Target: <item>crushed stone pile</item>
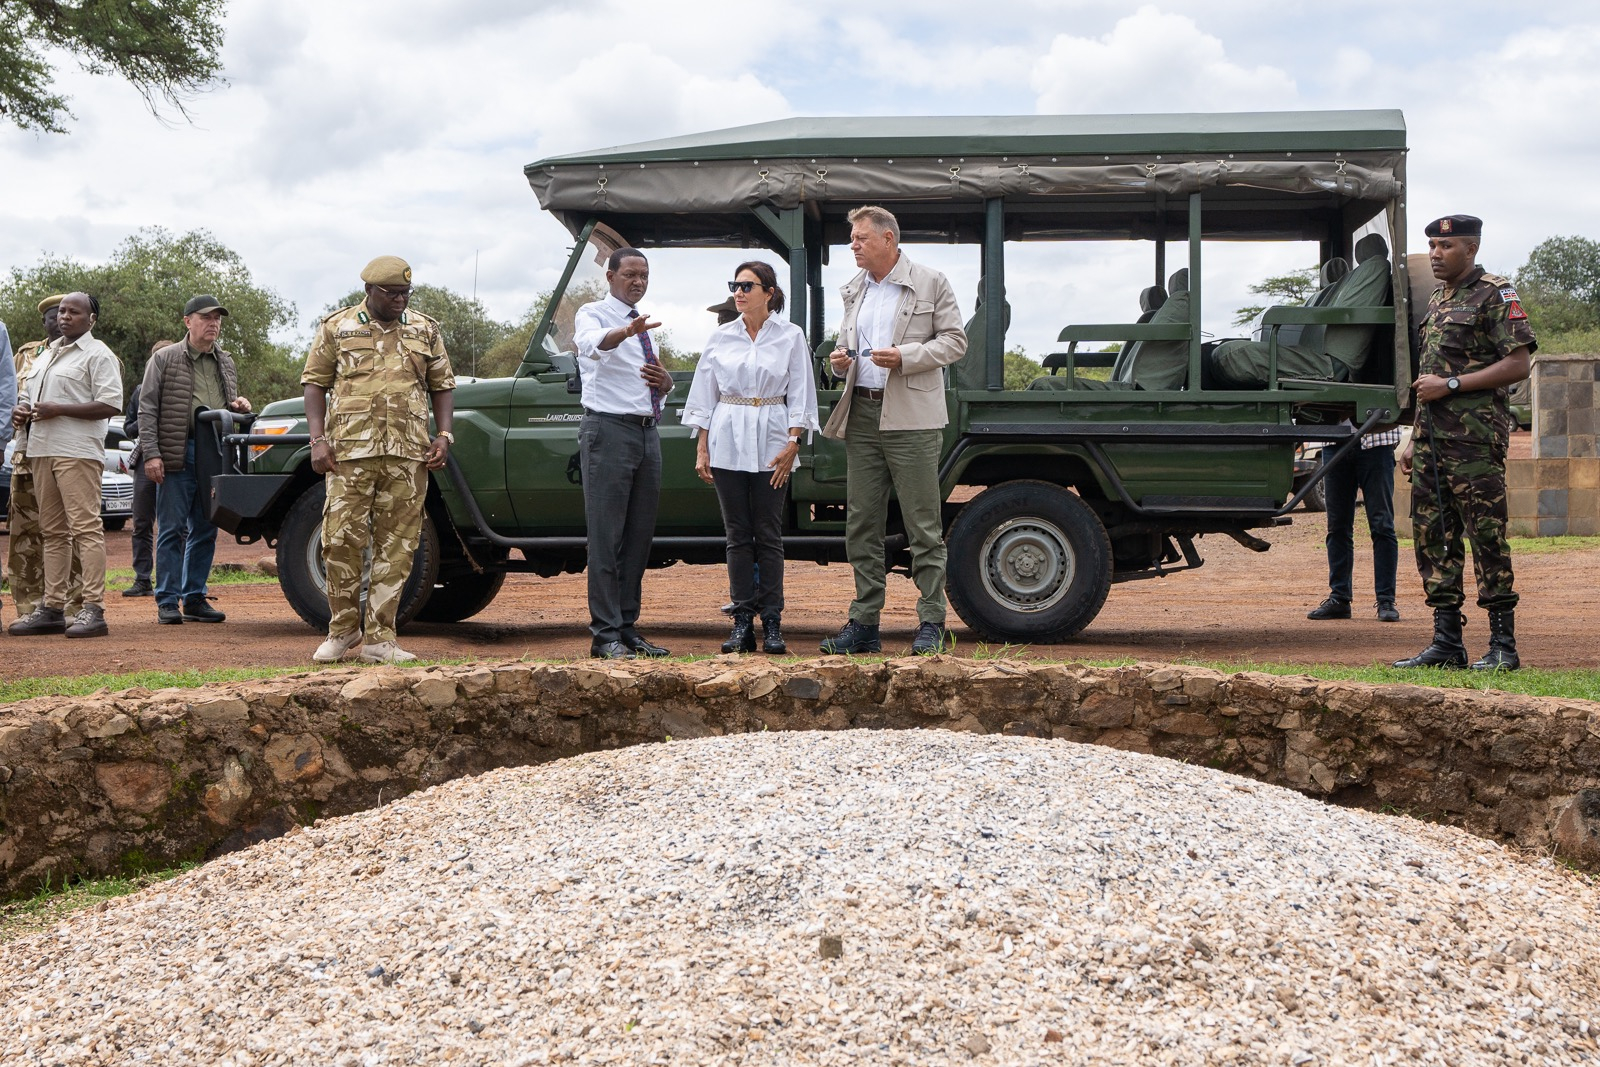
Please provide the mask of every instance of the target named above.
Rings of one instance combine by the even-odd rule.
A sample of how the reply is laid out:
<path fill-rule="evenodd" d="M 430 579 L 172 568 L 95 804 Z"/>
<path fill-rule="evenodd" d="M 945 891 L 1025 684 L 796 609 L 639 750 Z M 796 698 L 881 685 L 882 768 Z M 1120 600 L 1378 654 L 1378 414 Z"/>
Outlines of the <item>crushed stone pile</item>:
<path fill-rule="evenodd" d="M 1190 765 L 1064 742 L 953 733 L 947 731 L 752 734 L 631 748 L 455 782 L 269 842 L 0 948 L 0 1058 L 9 1064 L 884 1064 L 1578 1064 L 1600 1057 L 1600 892 L 1579 878 L 1447 828 L 1316 804 L 1296 794 Z"/>

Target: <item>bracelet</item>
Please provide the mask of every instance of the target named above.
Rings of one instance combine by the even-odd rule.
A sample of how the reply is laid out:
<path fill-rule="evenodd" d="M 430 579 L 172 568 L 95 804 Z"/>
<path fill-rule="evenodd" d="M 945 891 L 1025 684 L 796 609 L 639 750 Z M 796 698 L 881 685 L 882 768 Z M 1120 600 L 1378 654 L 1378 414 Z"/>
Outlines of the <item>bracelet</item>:
<path fill-rule="evenodd" d="M 331 447 L 331 442 L 326 434 L 314 437 L 310 440 L 313 445 L 320 443 L 328 445 Z"/>

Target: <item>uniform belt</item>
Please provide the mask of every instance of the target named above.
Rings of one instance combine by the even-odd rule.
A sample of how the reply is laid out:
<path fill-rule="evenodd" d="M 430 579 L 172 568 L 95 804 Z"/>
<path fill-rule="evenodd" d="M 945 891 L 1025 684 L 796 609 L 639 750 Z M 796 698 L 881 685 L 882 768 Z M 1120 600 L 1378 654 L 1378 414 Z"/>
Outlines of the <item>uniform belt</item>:
<path fill-rule="evenodd" d="M 760 407 L 786 403 L 787 396 L 765 397 L 749 397 L 731 396 L 726 394 L 718 397 L 718 402 L 739 406 Z"/>
<path fill-rule="evenodd" d="M 650 415 L 622 414 L 597 411 L 592 409 L 584 408 L 586 415 L 621 421 L 630 424 L 648 428 L 656 427 L 660 419 Z"/>
<path fill-rule="evenodd" d="M 875 389 L 857 386 L 853 388 L 854 395 L 873 401 L 882 401 L 885 391 L 884 389 Z"/>

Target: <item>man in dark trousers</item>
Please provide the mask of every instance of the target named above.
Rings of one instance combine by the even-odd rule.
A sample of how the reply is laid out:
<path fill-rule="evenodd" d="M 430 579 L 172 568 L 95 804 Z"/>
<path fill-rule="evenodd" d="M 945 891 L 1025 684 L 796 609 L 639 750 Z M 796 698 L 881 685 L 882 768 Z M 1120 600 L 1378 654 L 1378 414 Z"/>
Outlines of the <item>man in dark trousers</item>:
<path fill-rule="evenodd" d="M 1505 466 L 1510 434 L 1509 387 L 1527 377 L 1536 341 L 1516 291 L 1507 279 L 1486 273 L 1475 261 L 1481 240 L 1482 220 L 1455 214 L 1435 220 L 1426 227 L 1432 273 L 1440 281 L 1421 324 L 1420 374 L 1414 383 L 1417 413 L 1412 440 L 1400 457 L 1402 469 L 1411 474 L 1415 553 L 1436 627 L 1432 643 L 1416 656 L 1395 662 L 1395 667 L 1466 667 L 1468 656 L 1462 639 L 1465 541 L 1471 541 L 1479 606 L 1489 611 L 1489 651 L 1471 666 L 1478 670 L 1515 669 L 1520 665 L 1514 637 L 1514 609 L 1518 602 L 1506 533 L 1507 511 Z"/>
<path fill-rule="evenodd" d="M 144 471 L 142 450 L 136 445 L 127 460 L 135 484 L 131 508 L 132 528 L 131 543 L 134 581 L 121 595 L 128 598 L 153 595 L 154 542 L 156 522 L 156 486 Z M 130 389 L 123 422 L 123 432 L 127 439 L 137 442 L 139 438 L 139 388 Z M 176 342 L 170 340 L 159 340 L 150 349 L 150 356 Z"/>

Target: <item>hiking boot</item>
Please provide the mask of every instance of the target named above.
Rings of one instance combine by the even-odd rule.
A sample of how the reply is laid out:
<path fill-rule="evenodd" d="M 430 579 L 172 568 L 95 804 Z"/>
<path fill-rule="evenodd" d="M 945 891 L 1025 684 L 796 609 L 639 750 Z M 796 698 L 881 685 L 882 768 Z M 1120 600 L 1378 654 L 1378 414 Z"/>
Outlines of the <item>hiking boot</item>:
<path fill-rule="evenodd" d="M 177 604 L 170 604 L 162 605 L 158 604 L 157 608 L 158 614 L 158 624 L 169 625 L 181 625 L 184 620 L 184 616 Z"/>
<path fill-rule="evenodd" d="M 1393 667 L 1405 669 L 1423 667 L 1463 668 L 1467 666 L 1468 658 L 1462 639 L 1462 629 L 1465 619 L 1457 607 L 1434 609 L 1435 630 L 1432 643 L 1414 657 L 1394 662 Z"/>
<path fill-rule="evenodd" d="M 781 618 L 778 614 L 762 615 L 763 629 L 762 651 L 767 654 L 776 655 L 786 654 L 788 650 L 786 642 L 781 632 Z"/>
<path fill-rule="evenodd" d="M 363 636 L 360 631 L 337 637 L 331 635 L 317 648 L 312 657 L 313 661 L 321 663 L 333 663 L 349 657 L 354 654 L 354 650 L 362 644 Z"/>
<path fill-rule="evenodd" d="M 120 594 L 124 597 L 141 597 L 153 595 L 153 587 L 149 579 L 138 578 L 125 590 Z"/>
<path fill-rule="evenodd" d="M 756 638 L 751 615 L 742 613 L 734 615 L 731 635 L 721 646 L 721 653 L 753 653 L 756 649 Z"/>
<path fill-rule="evenodd" d="M 1489 618 L 1491 632 L 1488 651 L 1483 658 L 1471 664 L 1471 669 L 1481 671 L 1504 670 L 1517 670 L 1520 666 L 1520 660 L 1517 653 L 1514 634 L 1514 609 L 1490 609 Z"/>
<path fill-rule="evenodd" d="M 1307 618 L 1313 620 L 1346 619 L 1351 618 L 1351 609 L 1349 601 L 1340 599 L 1330 595 L 1307 614 Z"/>
<path fill-rule="evenodd" d="M 395 641 L 365 644 L 358 657 L 364 662 L 397 664 L 417 661 L 418 657 L 404 650 Z"/>
<path fill-rule="evenodd" d="M 851 618 L 836 636 L 824 639 L 820 645 L 821 651 L 826 654 L 876 653 L 881 651 L 881 643 L 878 625 L 865 625 Z"/>
<path fill-rule="evenodd" d="M 61 609 L 40 605 L 27 615 L 16 620 L 10 624 L 8 631 L 11 635 L 28 636 L 64 633 L 67 627 L 66 616 Z"/>
<path fill-rule="evenodd" d="M 930 655 L 944 651 L 946 647 L 954 648 L 954 634 L 937 623 L 923 622 L 918 626 L 911 648 L 912 655 Z"/>
<path fill-rule="evenodd" d="M 187 598 L 183 603 L 182 617 L 190 621 L 213 623 L 220 623 L 226 620 L 226 614 L 211 607 L 206 596 Z"/>
<path fill-rule="evenodd" d="M 1393 600 L 1379 600 L 1376 604 L 1376 616 L 1379 621 L 1386 622 L 1396 622 L 1400 620 L 1400 615 Z"/>
<path fill-rule="evenodd" d="M 108 636 L 109 629 L 105 621 L 103 606 L 99 604 L 85 604 L 75 617 L 73 622 L 65 628 L 65 637 L 70 638 L 87 638 Z"/>

